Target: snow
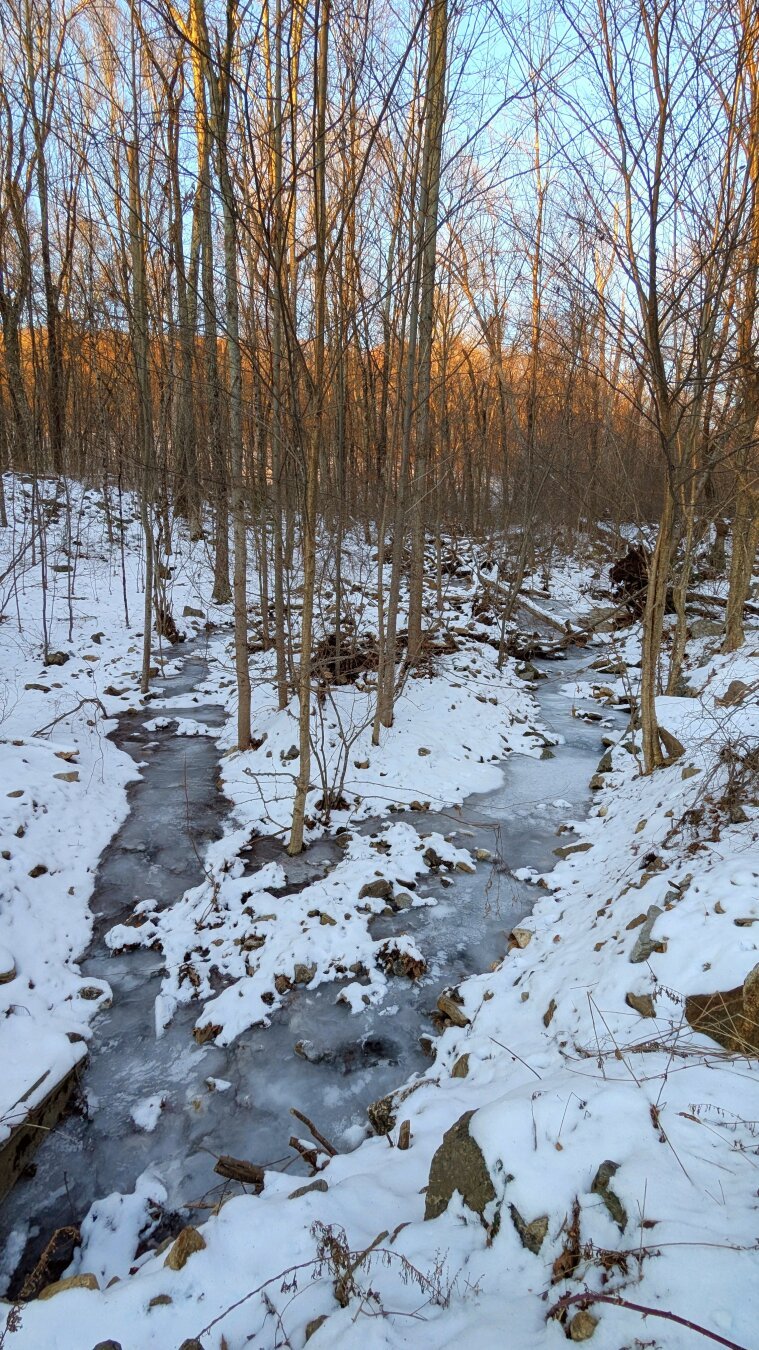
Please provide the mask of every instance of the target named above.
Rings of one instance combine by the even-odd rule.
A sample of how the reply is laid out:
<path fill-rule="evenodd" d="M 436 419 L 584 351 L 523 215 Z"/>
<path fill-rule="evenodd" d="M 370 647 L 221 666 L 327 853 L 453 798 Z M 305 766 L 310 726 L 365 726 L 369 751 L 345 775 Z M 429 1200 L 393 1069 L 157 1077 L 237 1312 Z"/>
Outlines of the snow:
<path fill-rule="evenodd" d="M 146 1133 L 152 1133 L 155 1129 L 166 1101 L 165 1095 L 160 1094 L 154 1094 L 137 1102 L 130 1112 L 134 1124 L 136 1128 Z"/>
<path fill-rule="evenodd" d="M 310 838 L 323 831 L 316 798 L 342 778 L 347 807 L 332 817 L 350 836 L 341 853 L 295 894 L 282 894 L 288 866 L 275 861 L 246 872 L 245 849 L 254 834 L 284 837 L 293 788 L 294 713 L 276 711 L 269 687 L 270 657 L 255 658 L 257 751 L 232 752 L 233 701 L 220 665 L 211 670 L 202 695 L 227 702 L 222 783 L 233 808 L 223 837 L 206 850 L 206 879 L 170 908 L 143 906 L 141 927 L 117 926 L 108 937 L 113 949 L 144 945 L 159 950 L 163 970 L 155 1017 L 159 1033 L 184 1002 L 203 1002 L 195 1028 L 226 1047 L 271 1018 L 298 965 L 311 990 L 333 984 L 352 1009 L 375 1001 L 392 1029 L 394 1008 L 370 919 L 386 902 L 358 891 L 381 878 L 428 901 L 429 847 L 452 869 L 474 866 L 470 850 L 435 830 L 424 841 L 405 818 L 360 830 L 361 823 L 402 803 L 449 807 L 472 793 L 486 793 L 528 833 L 535 814 L 562 828 L 555 846 L 580 846 L 549 869 L 530 858 L 518 872 L 535 890 L 527 942 L 458 986 L 468 1024 L 441 1032 L 433 1064 L 396 1094 L 396 1127 L 324 1162 L 321 1189 L 294 1196 L 302 1181 L 270 1168 L 262 1195 L 223 1196 L 202 1226 L 203 1246 L 176 1272 L 165 1265 L 166 1252 L 140 1251 L 166 1191 L 155 1172 L 91 1207 L 71 1273 L 92 1272 L 101 1286 L 26 1305 L 9 1343 L 21 1349 L 77 1350 L 113 1338 L 126 1350 L 176 1347 L 197 1336 L 206 1350 L 282 1345 L 325 1347 L 503 1347 L 544 1350 L 566 1344 L 565 1328 L 552 1312 L 563 1295 L 612 1296 L 622 1301 L 592 1304 L 597 1350 L 643 1345 L 685 1350 L 704 1343 L 704 1335 L 655 1314 L 670 1312 L 747 1349 L 755 1342 L 757 1061 L 725 1050 L 684 1018 L 687 996 L 737 988 L 759 961 L 759 807 L 744 756 L 759 743 L 757 634 L 752 631 L 742 653 L 718 655 L 706 639 L 689 644 L 688 697 L 658 699 L 659 720 L 685 746 L 683 755 L 648 778 L 640 773 L 640 739 L 608 715 L 637 679 L 637 635 L 589 646 L 587 670 L 561 694 L 568 706 L 593 698 L 611 727 L 611 757 L 587 820 L 567 819 L 570 768 L 546 766 L 533 695 L 484 643 L 438 658 L 431 677 L 406 682 L 393 729 L 371 746 L 371 689 L 345 685 L 313 710 L 320 787 L 309 796 Z M 17 601 L 31 616 L 22 634 L 0 625 L 16 673 L 0 752 L 23 796 L 6 799 L 2 844 L 12 852 L 12 886 L 3 900 L 3 937 L 19 973 L 1 989 L 17 1034 L 2 1047 L 35 1046 L 2 1086 L 10 1102 L 31 1072 L 83 1051 L 66 1033 L 92 1034 L 90 1019 L 108 993 L 82 1000 L 76 962 L 91 932 L 86 906 L 97 856 L 124 815 L 130 764 L 103 735 L 111 723 L 84 711 L 58 725 L 52 741 L 33 732 L 72 704 L 79 682 L 106 683 L 81 665 L 85 626 L 78 619 L 53 704 L 22 688 L 40 650 L 31 624 L 40 600 L 31 576 Z M 457 1195 L 438 1219 L 423 1219 L 431 1159 L 451 1125 L 471 1110 L 470 1132 L 483 1154 L 496 1194 L 480 1218 Z M 120 589 L 105 560 L 90 572 L 100 626 L 112 621 L 106 660 L 129 692 L 105 711 L 136 704 L 132 637 L 117 622 Z M 587 597 L 595 573 L 561 563 L 547 606 L 576 616 L 572 585 Z M 519 800 L 501 799 L 503 754 L 525 754 Z M 606 1160 L 616 1165 L 609 1186 L 627 1215 L 623 1229 L 593 1180 Z M 514 1213 L 527 1223 L 545 1216 L 545 1236 L 537 1254 L 522 1245 Z M 77 752 L 78 783 L 55 780 L 57 748 Z M 160 1119 L 162 1094 L 138 1103 L 134 1122 L 144 1129 Z M 648 915 L 653 943 L 644 960 L 631 961 Z M 621 676 L 592 670 L 597 654 L 626 666 Z M 625 996 L 651 996 L 654 1016 L 644 1018 Z M 186 593 L 205 603 L 188 558 Z M 410 1148 L 398 1149 L 397 1124 L 410 1123 Z M 400 945 L 411 959 L 430 958 L 408 937 Z M 339 726 L 356 735 L 341 761 Z M 19 1038 L 20 1004 L 35 1035 Z M 725 697 L 735 680 L 747 687 L 740 701 Z M 209 1089 L 224 1093 L 228 1080 L 208 1076 Z M 172 700 L 156 700 L 157 729 Z M 137 614 L 137 554 L 130 556 Z M 29 879 L 34 858 L 50 870 Z M 468 1055 L 466 1078 L 451 1072 Z M 646 1319 L 623 1301 L 652 1310 Z"/>

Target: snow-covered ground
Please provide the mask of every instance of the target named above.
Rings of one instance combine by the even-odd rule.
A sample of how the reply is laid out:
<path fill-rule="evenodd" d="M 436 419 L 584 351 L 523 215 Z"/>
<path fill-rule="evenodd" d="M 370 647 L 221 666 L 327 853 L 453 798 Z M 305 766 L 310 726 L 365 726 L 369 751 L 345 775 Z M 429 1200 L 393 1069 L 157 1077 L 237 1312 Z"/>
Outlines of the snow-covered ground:
<path fill-rule="evenodd" d="M 167 1250 L 134 1256 L 161 1181 L 142 1177 L 133 1194 L 111 1196 L 94 1205 L 68 1274 L 81 1286 L 26 1305 L 6 1343 L 21 1349 L 80 1350 L 113 1339 L 125 1350 L 176 1347 L 198 1337 L 204 1349 L 291 1346 L 558 1347 L 565 1339 L 592 1339 L 603 1350 L 622 1346 L 679 1350 L 719 1339 L 745 1350 L 755 1344 L 759 1077 L 755 1059 L 695 1031 L 685 1019 L 685 999 L 738 988 L 759 960 L 758 740 L 759 634 L 750 635 L 743 653 L 718 656 L 706 638 L 692 643 L 686 675 L 691 697 L 660 699 L 660 721 L 679 738 L 685 753 L 649 778 L 640 774 L 637 738 L 619 733 L 601 765 L 593 812 L 557 837 L 557 866 L 533 881 L 537 904 L 499 966 L 459 986 L 461 1025 L 449 1025 L 436 1043 L 436 1061 L 385 1112 L 388 1131 L 350 1152 L 320 1159 L 313 1186 L 268 1170 L 261 1194 L 230 1198 L 200 1229 L 188 1229 Z M 167 965 L 157 1020 L 167 1017 L 191 988 L 206 1001 L 196 1027 L 225 1043 L 270 1015 L 283 987 L 277 977 L 314 983 L 338 977 L 347 1000 L 383 995 L 382 959 L 351 897 L 372 881 L 412 881 L 431 865 L 405 821 L 389 824 L 380 837 L 355 834 L 330 875 L 279 906 L 277 863 L 245 877 L 238 855 L 253 831 L 270 834 L 287 823 L 295 724 L 290 711 L 277 713 L 267 683 L 266 657 L 256 658 L 256 751 L 222 761 L 225 792 L 235 804 L 226 836 L 208 850 L 206 881 L 170 911 L 145 911 L 145 924 L 118 930 L 111 937 L 119 947 L 137 939 L 159 945 Z M 328 783 L 340 775 L 338 719 L 358 729 L 345 774 L 345 824 L 413 799 L 439 806 L 490 789 L 505 748 L 540 754 L 534 706 L 512 663 L 499 675 L 489 645 L 461 636 L 462 651 L 438 659 L 432 678 L 407 682 L 392 733 L 371 748 L 366 720 L 372 692 L 350 686 L 327 704 L 318 741 Z M 39 927 L 64 886 L 76 886 L 63 931 L 52 929 L 30 954 L 4 915 L 2 940 L 18 967 L 16 979 L 1 988 L 15 1002 L 14 986 L 32 979 L 33 1026 L 87 1035 L 89 1008 L 72 1020 L 93 866 L 124 810 L 128 765 L 83 713 L 54 729 L 55 748 L 77 749 L 80 783 L 49 779 L 55 771 L 53 755 L 23 689 L 40 643 L 26 623 L 14 632 L 18 694 L 1 751 L 51 754 L 53 767 L 41 758 L 24 846 L 40 818 L 37 848 L 56 862 L 59 890 L 38 892 L 29 866 L 17 868 L 13 820 L 3 833 L 13 854 L 15 888 L 3 903 L 22 934 Z M 60 669 L 48 721 L 81 699 L 79 687 L 118 684 L 134 699 L 135 637 L 117 616 L 120 576 L 114 572 L 109 610 L 108 660 L 122 664 L 101 673 L 97 662 L 84 664 L 91 620 L 82 615 L 68 645 L 73 659 Z M 587 683 L 601 710 L 636 682 L 637 637 L 598 640 L 598 683 Z M 69 857 L 55 831 L 81 833 L 83 812 L 104 816 Z M 576 569 L 559 567 L 554 607 L 569 606 Z M 465 852 L 435 836 L 423 846 L 468 868 Z M 104 628 L 107 558 L 97 582 L 98 606 L 84 601 Z M 372 973 L 368 984 L 346 982 L 347 967 L 358 962 Z M 161 1102 L 144 1101 L 138 1124 L 150 1130 Z M 30 573 L 25 602 L 30 624 L 40 600 Z M 212 670 L 207 689 L 217 697 L 229 675 Z M 213 974 L 233 980 L 214 998 Z"/>

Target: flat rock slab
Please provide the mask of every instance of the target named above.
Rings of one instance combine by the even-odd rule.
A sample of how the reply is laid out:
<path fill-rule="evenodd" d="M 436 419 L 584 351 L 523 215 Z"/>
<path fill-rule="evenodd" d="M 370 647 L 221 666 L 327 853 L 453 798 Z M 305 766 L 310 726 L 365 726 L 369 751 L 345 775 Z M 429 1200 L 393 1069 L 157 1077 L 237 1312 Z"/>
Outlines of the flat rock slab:
<path fill-rule="evenodd" d="M 0 1201 L 8 1194 L 28 1165 L 36 1150 L 50 1130 L 54 1128 L 66 1112 L 76 1089 L 87 1055 L 83 1044 L 76 1062 L 56 1077 L 53 1071 L 49 1070 L 29 1088 L 28 1092 L 18 1102 L 12 1114 L 13 1123 L 8 1136 L 0 1148 Z"/>

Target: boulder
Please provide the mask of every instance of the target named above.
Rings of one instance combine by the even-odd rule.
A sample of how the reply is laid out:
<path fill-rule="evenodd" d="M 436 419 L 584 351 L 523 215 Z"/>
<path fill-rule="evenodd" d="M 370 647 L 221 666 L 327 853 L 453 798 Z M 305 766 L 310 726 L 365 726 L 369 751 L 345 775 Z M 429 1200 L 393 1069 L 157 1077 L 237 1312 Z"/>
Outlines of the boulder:
<path fill-rule="evenodd" d="M 696 639 L 721 637 L 724 631 L 724 623 L 718 620 L 706 618 L 701 618 L 691 622 L 690 627 L 691 636 Z"/>
<path fill-rule="evenodd" d="M 730 1052 L 756 1056 L 759 1052 L 759 963 L 747 975 L 743 985 L 728 991 L 702 995 L 692 995 L 686 998 L 685 1018 L 692 1027 L 715 1040 Z"/>
<path fill-rule="evenodd" d="M 62 666 L 68 662 L 70 658 L 69 654 L 63 651 L 50 651 L 44 661 L 45 666 Z"/>
<path fill-rule="evenodd" d="M 750 687 L 739 679 L 734 679 L 729 685 L 725 693 L 714 701 L 719 705 L 728 707 L 737 706 L 743 703 L 747 695 L 751 693 Z"/>
<path fill-rule="evenodd" d="M 469 1125 L 475 1111 L 467 1111 L 445 1134 L 441 1144 L 432 1158 L 425 1200 L 425 1220 L 435 1219 L 446 1210 L 454 1193 L 458 1192 L 469 1209 L 483 1217 L 486 1206 L 497 1198 L 485 1159 L 478 1144 L 470 1135 Z"/>

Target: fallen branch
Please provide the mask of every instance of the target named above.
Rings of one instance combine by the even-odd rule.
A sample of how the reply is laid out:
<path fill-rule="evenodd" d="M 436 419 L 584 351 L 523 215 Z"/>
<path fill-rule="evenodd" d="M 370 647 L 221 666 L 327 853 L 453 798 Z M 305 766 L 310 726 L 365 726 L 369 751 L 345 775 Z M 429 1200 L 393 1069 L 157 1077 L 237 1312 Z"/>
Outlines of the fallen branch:
<path fill-rule="evenodd" d="M 74 708 L 60 715 L 32 734 L 36 737 L 42 736 L 51 731 L 56 725 L 77 713 L 84 707 L 89 704 L 95 705 L 105 719 L 108 715 L 105 708 L 99 698 L 95 697 L 85 697 Z"/>
<path fill-rule="evenodd" d="M 726 609 L 727 605 L 727 599 L 723 597 L 694 590 L 688 590 L 686 594 L 686 599 L 688 603 L 700 603 Z M 746 599 L 744 603 L 744 609 L 747 613 L 755 615 L 759 613 L 759 606 Z"/>
<path fill-rule="evenodd" d="M 321 1146 L 324 1151 L 331 1157 L 336 1156 L 337 1150 L 320 1132 L 309 1118 L 304 1114 L 295 1108 L 291 1108 L 291 1114 L 298 1120 L 307 1127 L 313 1137 Z"/>
<path fill-rule="evenodd" d="M 305 1142 L 300 1140 L 295 1136 L 291 1136 L 289 1140 L 289 1145 L 302 1159 L 311 1169 L 311 1174 L 314 1175 L 320 1170 L 319 1165 L 319 1150 L 315 1147 L 309 1147 Z"/>
<path fill-rule="evenodd" d="M 223 1155 L 218 1158 L 214 1168 L 215 1173 L 224 1178 L 252 1185 L 255 1189 L 256 1194 L 260 1194 L 264 1189 L 265 1177 L 264 1168 L 259 1165 L 235 1158 L 229 1155 Z"/>
<path fill-rule="evenodd" d="M 559 1313 L 572 1306 L 579 1306 L 584 1308 L 597 1303 L 604 1303 L 618 1306 L 639 1313 L 645 1317 L 652 1316 L 675 1323 L 695 1332 L 700 1335 L 731 1350 L 747 1350 L 747 1348 L 671 1311 L 638 1304 L 624 1298 L 620 1295 L 599 1293 L 585 1291 L 584 1293 L 563 1295 L 549 1311 L 547 1318 L 557 1317 Z"/>

